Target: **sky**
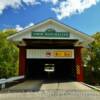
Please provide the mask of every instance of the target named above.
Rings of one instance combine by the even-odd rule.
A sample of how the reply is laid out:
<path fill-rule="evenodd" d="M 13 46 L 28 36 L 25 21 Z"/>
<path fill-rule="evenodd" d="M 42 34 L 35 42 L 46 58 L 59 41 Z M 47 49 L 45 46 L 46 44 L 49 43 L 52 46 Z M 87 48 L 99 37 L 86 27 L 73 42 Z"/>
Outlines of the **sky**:
<path fill-rule="evenodd" d="M 0 30 L 11 29 L 16 29 L 19 31 L 38 23 L 49 18 L 55 19 L 62 23 L 63 23 L 72 27 L 84 33 L 91 35 L 97 32 L 100 32 L 100 0 L 0 0 Z"/>

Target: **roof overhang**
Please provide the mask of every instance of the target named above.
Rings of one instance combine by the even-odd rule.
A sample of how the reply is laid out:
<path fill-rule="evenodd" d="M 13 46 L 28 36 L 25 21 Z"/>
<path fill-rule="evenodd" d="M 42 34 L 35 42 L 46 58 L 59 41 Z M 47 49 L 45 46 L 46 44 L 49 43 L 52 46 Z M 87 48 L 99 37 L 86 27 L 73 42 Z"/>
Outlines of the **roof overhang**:
<path fill-rule="evenodd" d="M 76 47 L 78 45 L 82 45 L 84 46 L 94 41 L 94 39 L 88 35 L 77 30 L 71 27 L 61 23 L 57 21 L 52 19 L 47 19 L 49 20 L 46 20 L 42 22 L 32 26 L 21 31 L 15 34 L 8 37 L 7 39 L 13 42 L 19 43 L 24 42 L 22 43 L 26 42 L 22 40 L 28 39 L 26 40 L 32 40 L 36 39 L 45 40 L 43 39 L 48 40 L 46 39 L 51 40 L 58 40 L 56 39 L 60 40 L 62 39 L 63 40 L 67 40 L 71 42 L 73 40 L 78 40 L 77 43 L 75 41 L 76 45 L 75 43 Z M 45 31 L 42 29 L 46 29 L 47 28 L 55 28 L 57 32 L 63 31 L 65 32 L 69 32 L 71 33 L 71 37 L 69 38 L 51 38 L 45 37 L 41 38 L 37 37 L 31 37 L 31 35 L 30 35 L 32 31 L 37 31 L 35 32 L 40 31 Z"/>

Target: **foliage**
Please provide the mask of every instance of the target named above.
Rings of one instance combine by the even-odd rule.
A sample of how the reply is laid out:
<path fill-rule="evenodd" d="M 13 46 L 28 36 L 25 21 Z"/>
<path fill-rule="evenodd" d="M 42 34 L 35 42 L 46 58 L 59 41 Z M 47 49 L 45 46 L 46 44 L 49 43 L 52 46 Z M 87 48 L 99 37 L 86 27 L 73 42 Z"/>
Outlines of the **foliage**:
<path fill-rule="evenodd" d="M 100 83 L 100 32 L 97 32 L 97 33 L 93 35 L 93 38 L 96 40 L 94 42 L 90 44 L 88 49 L 89 50 L 85 51 L 85 57 L 84 55 L 85 60 L 84 58 L 86 66 L 85 71 L 85 75 L 86 81 L 96 84 L 96 83 Z"/>
<path fill-rule="evenodd" d="M 7 77 L 15 76 L 17 73 L 16 68 L 17 70 L 18 64 L 18 50 L 16 46 L 11 42 L 7 40 L 7 37 L 12 34 L 15 34 L 16 32 L 17 31 L 10 29 L 12 30 L 8 29 L 10 30 L 1 31 L 0 34 L 0 78 Z"/>

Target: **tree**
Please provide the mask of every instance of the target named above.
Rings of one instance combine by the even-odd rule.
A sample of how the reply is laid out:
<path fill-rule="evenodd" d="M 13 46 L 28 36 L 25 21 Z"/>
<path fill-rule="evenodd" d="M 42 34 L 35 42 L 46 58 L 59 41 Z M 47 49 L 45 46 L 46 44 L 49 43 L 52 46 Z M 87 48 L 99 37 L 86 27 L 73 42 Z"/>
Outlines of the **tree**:
<path fill-rule="evenodd" d="M 12 30 L 8 29 L 10 30 L 2 31 L 0 33 L 0 78 L 7 77 L 9 77 L 17 75 L 18 61 L 18 50 L 16 46 L 11 42 L 7 40 L 7 37 L 12 34 L 15 34 L 16 32 L 17 31 L 10 29 Z"/>
<path fill-rule="evenodd" d="M 85 65 L 87 66 L 85 71 L 86 79 L 88 79 L 89 82 L 96 84 L 96 83 L 100 83 L 100 32 L 98 32 L 92 36 L 95 40 L 94 42 L 90 44 L 88 50 L 85 51 L 84 59 L 85 58 L 84 60 L 86 64 Z M 89 76 L 89 80 L 88 78 Z"/>

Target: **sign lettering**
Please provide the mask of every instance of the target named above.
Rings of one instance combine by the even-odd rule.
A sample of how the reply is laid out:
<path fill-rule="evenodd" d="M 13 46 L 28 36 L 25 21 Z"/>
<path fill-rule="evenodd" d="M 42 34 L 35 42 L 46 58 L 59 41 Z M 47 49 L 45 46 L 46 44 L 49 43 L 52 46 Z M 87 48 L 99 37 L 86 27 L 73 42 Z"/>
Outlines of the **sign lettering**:
<path fill-rule="evenodd" d="M 63 37 L 63 38 L 71 36 L 70 35 L 70 33 L 68 32 L 32 32 L 31 35 L 33 37 Z"/>
<path fill-rule="evenodd" d="M 72 57 L 72 51 L 55 51 L 54 53 L 54 57 Z"/>

